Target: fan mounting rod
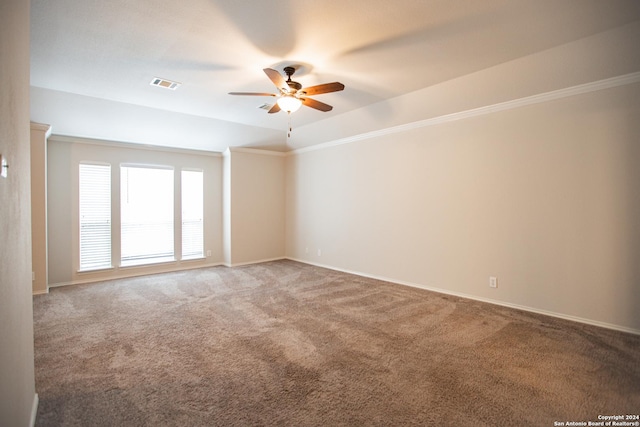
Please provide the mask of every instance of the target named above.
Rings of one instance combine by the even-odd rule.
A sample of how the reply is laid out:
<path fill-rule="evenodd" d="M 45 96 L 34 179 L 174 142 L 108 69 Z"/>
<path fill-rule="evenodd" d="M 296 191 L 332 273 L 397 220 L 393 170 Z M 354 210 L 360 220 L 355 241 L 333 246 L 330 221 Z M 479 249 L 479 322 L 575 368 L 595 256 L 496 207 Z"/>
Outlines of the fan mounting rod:
<path fill-rule="evenodd" d="M 289 86 L 291 89 L 295 89 L 295 91 L 300 90 L 303 86 L 299 83 L 291 80 L 291 76 L 295 73 L 295 68 L 291 66 L 286 66 L 288 67 L 284 67 L 284 71 L 287 76 L 287 80 L 286 82 Z"/>

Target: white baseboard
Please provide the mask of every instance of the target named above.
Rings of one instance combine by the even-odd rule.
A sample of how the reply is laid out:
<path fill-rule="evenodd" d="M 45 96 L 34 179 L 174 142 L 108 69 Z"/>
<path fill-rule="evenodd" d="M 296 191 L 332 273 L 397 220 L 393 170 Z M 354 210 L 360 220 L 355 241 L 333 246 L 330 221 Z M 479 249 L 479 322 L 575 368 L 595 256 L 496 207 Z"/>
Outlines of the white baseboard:
<path fill-rule="evenodd" d="M 527 306 L 505 302 L 477 296 L 424 285 L 395 279 L 348 270 L 295 258 L 287 257 L 290 260 L 319 267 L 373 279 L 384 281 L 440 293 L 497 305 L 520 310 L 576 322 L 637 335 L 640 335 L 640 330 L 623 326 L 565 314 Z"/>
<path fill-rule="evenodd" d="M 406 281 L 339 268 L 333 266 L 285 256 L 237 263 L 219 263 L 187 267 L 181 267 L 170 270 L 151 273 L 147 272 L 134 274 L 120 275 L 114 277 L 89 279 L 85 280 L 54 284 L 50 284 L 47 288 L 98 282 L 145 275 L 158 274 L 191 269 L 213 267 L 223 265 L 227 267 L 237 267 L 241 266 L 281 260 L 285 259 L 332 270 L 369 278 L 398 284 L 440 293 L 516 309 L 595 326 L 633 334 L 640 335 L 640 330 L 610 323 L 550 311 L 533 307 L 510 303 L 449 290 Z"/>
<path fill-rule="evenodd" d="M 37 393 L 35 393 L 33 398 L 31 414 L 30 421 L 30 427 L 34 427 L 35 425 L 36 420 L 39 401 L 39 398 Z"/>
<path fill-rule="evenodd" d="M 160 271 L 147 272 L 139 271 L 137 272 L 130 269 L 122 270 L 128 272 L 124 274 L 119 274 L 102 277 L 96 277 L 80 280 L 76 280 L 68 282 L 62 282 L 49 284 L 46 292 L 33 293 L 35 295 L 43 293 L 48 293 L 49 288 L 68 286 L 92 283 L 121 279 L 125 278 L 142 276 L 167 273 L 186 270 L 204 268 L 214 267 L 218 266 L 233 267 L 276 261 L 286 259 L 283 255 L 282 257 L 277 257 L 250 261 L 238 263 L 228 263 L 222 262 L 199 265 L 189 265 L 185 264 Z"/>
<path fill-rule="evenodd" d="M 212 267 L 223 265 L 226 264 L 219 262 L 218 263 L 214 263 L 194 265 L 189 265 L 186 263 L 169 268 L 156 271 L 138 271 L 128 268 L 119 271 L 126 271 L 126 273 L 99 277 L 95 277 L 67 282 L 62 282 L 49 284 L 48 289 L 52 288 L 59 287 L 93 283 L 127 278 L 175 272 L 180 271 Z"/>

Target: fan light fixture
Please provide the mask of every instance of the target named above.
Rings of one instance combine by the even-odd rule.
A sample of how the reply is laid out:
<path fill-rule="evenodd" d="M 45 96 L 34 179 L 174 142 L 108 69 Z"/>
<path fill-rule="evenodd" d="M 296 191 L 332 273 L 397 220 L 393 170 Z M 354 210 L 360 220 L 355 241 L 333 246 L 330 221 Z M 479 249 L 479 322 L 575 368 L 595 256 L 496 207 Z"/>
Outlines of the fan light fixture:
<path fill-rule="evenodd" d="M 301 107 L 302 101 L 294 96 L 289 94 L 285 94 L 280 97 L 277 101 L 278 106 L 283 110 L 289 113 L 295 112 Z"/>
<path fill-rule="evenodd" d="M 263 69 L 268 78 L 273 82 L 278 90 L 278 93 L 258 92 L 230 92 L 229 95 L 260 96 L 277 97 L 276 103 L 272 105 L 268 111 L 269 115 L 283 110 L 289 113 L 297 111 L 301 105 L 324 112 L 331 111 L 333 107 L 329 105 L 311 98 L 310 96 L 341 91 L 344 89 L 344 85 L 339 82 L 326 83 L 303 88 L 299 82 L 292 81 L 291 76 L 296 72 L 296 67 L 292 66 L 283 67 L 287 77 L 286 81 L 277 70 L 270 68 Z"/>

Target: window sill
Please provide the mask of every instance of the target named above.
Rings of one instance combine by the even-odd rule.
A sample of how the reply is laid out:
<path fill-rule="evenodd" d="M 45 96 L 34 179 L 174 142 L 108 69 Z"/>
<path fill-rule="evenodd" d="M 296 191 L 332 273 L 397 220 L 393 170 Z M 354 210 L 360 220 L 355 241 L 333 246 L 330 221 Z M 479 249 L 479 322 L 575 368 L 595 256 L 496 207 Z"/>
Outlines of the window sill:
<path fill-rule="evenodd" d="M 186 257 L 181 259 L 181 261 L 201 261 L 206 259 L 206 257 L 202 256 L 197 256 L 193 257 Z"/>
<path fill-rule="evenodd" d="M 85 273 L 90 273 L 104 271 L 112 270 L 116 269 L 112 266 L 104 266 L 102 267 L 86 268 L 82 268 L 76 271 L 80 274 Z"/>
<path fill-rule="evenodd" d="M 120 266 L 121 268 L 136 267 L 141 267 L 161 264 L 177 262 L 174 257 L 162 257 L 164 258 L 150 259 L 138 260 L 122 262 Z"/>

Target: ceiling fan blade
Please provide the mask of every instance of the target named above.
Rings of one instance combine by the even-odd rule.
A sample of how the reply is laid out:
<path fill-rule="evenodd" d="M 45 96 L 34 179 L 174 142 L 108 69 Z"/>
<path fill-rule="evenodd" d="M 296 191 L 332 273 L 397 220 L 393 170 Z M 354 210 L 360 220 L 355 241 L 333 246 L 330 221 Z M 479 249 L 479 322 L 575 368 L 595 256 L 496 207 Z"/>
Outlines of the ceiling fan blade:
<path fill-rule="evenodd" d="M 277 95 L 270 93 L 266 93 L 248 92 L 229 92 L 230 95 L 234 95 L 251 96 L 277 96 Z"/>
<path fill-rule="evenodd" d="M 307 95 L 314 95 L 333 92 L 341 91 L 345 88 L 344 84 L 337 82 L 330 83 L 322 84 L 300 89 Z"/>
<path fill-rule="evenodd" d="M 325 112 L 331 111 L 333 107 L 332 106 L 310 98 L 300 98 L 300 101 L 301 99 L 303 105 Z"/>
<path fill-rule="evenodd" d="M 268 112 L 270 114 L 276 113 L 280 111 L 282 111 L 281 110 L 280 106 L 276 103 L 275 103 Z"/>
<path fill-rule="evenodd" d="M 281 74 L 277 71 L 269 68 L 262 69 L 265 73 L 274 84 L 279 89 L 283 92 L 289 92 L 289 86 L 286 81 Z"/>

